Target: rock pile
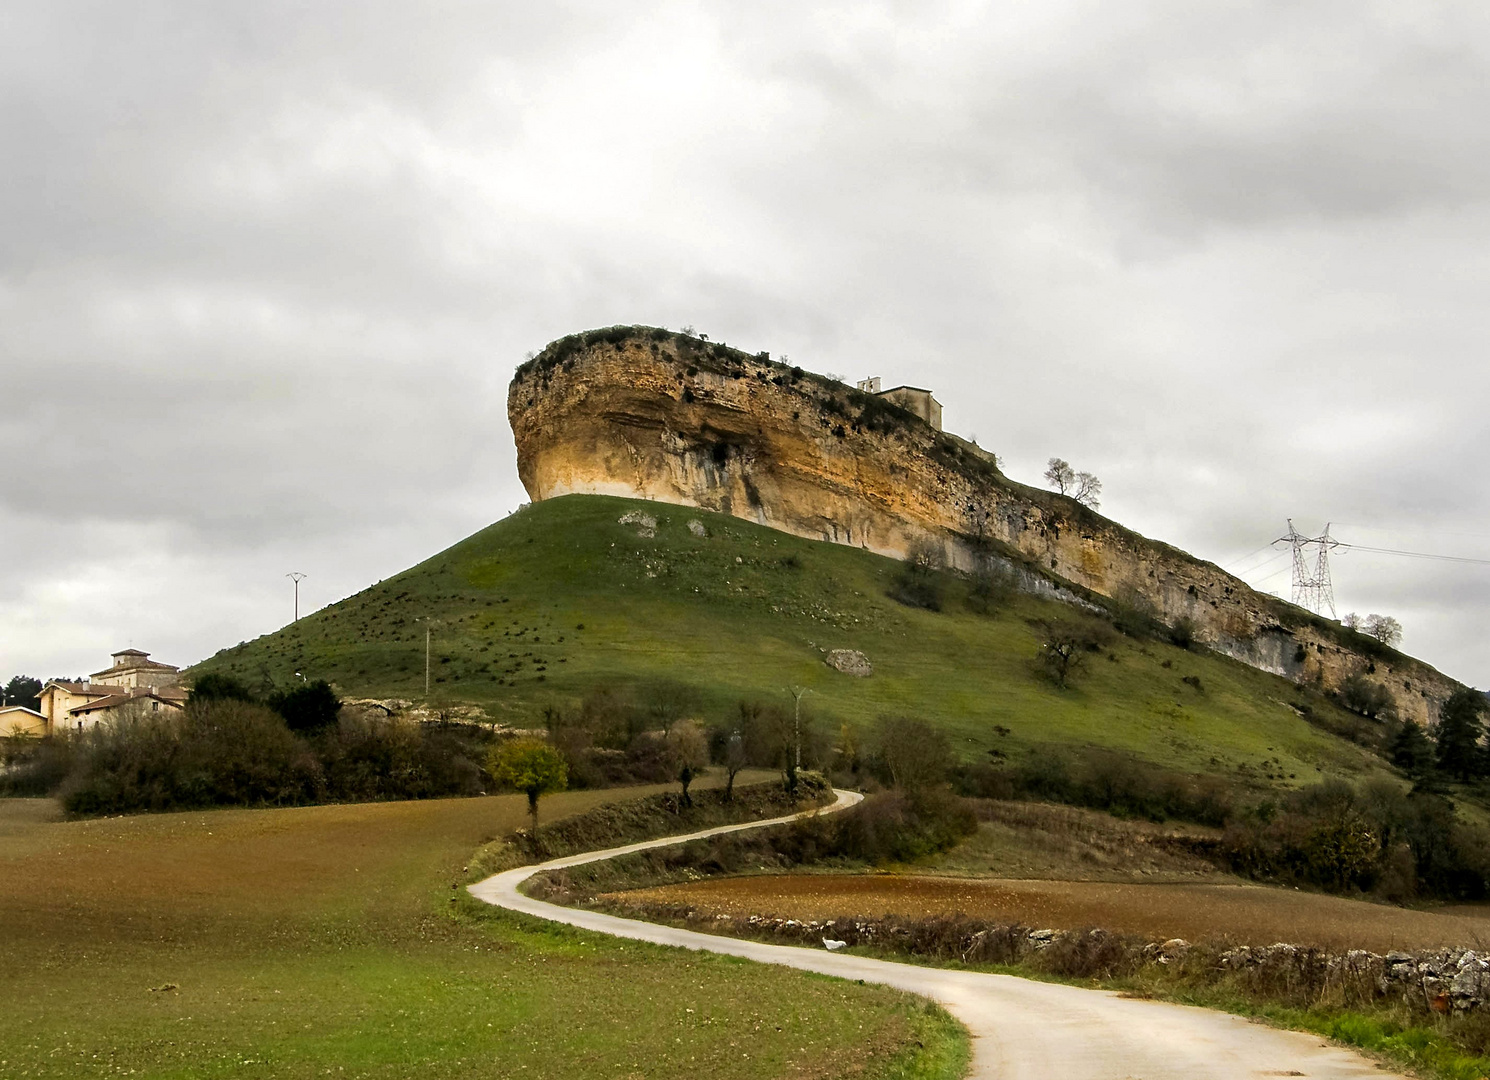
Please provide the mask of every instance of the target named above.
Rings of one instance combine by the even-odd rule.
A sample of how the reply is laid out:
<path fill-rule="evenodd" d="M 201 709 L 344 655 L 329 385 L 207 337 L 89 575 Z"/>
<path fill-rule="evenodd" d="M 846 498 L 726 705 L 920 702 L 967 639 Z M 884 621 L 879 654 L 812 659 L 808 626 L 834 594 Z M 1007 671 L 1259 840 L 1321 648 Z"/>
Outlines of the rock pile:
<path fill-rule="evenodd" d="M 622 525 L 635 526 L 638 537 L 645 538 L 652 538 L 656 537 L 657 520 L 654 516 L 640 511 L 630 511 L 619 518 L 618 523 Z"/>
<path fill-rule="evenodd" d="M 856 677 L 870 677 L 873 673 L 873 666 L 865 654 L 857 650 L 835 649 L 828 653 L 824 663 L 840 672 Z"/>

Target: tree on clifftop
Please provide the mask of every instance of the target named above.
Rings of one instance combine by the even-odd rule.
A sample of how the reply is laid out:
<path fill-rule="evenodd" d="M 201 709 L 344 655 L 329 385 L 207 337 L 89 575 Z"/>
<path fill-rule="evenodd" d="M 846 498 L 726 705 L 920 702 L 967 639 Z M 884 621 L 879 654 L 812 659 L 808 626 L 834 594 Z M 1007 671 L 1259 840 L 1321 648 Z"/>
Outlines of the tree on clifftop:
<path fill-rule="evenodd" d="M 538 836 L 538 803 L 541 795 L 563 790 L 567 786 L 568 768 L 563 756 L 556 749 L 545 742 L 535 739 L 515 739 L 492 747 L 488 756 L 488 770 L 497 782 L 527 795 L 532 823 L 532 834 L 535 844 Z"/>
<path fill-rule="evenodd" d="M 1067 495 L 1094 510 L 1098 509 L 1102 482 L 1094 475 L 1087 472 L 1076 472 L 1065 460 L 1053 456 L 1049 461 L 1044 477 L 1049 484 L 1060 494 Z"/>
<path fill-rule="evenodd" d="M 1361 627 L 1364 632 L 1384 644 L 1393 647 L 1399 644 L 1403 635 L 1403 630 L 1399 621 L 1393 617 L 1375 614 L 1371 614 L 1366 617 Z"/>

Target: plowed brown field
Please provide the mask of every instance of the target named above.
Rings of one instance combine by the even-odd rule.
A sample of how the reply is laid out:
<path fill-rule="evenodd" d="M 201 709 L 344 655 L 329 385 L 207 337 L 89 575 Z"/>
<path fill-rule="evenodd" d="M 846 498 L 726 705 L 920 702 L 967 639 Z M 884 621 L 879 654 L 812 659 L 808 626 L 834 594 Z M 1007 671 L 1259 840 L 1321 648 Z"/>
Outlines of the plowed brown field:
<path fill-rule="evenodd" d="M 616 899 L 688 904 L 708 913 L 812 919 L 883 916 L 925 917 L 958 914 L 1049 929 L 1102 928 L 1163 938 L 1266 944 L 1282 941 L 1338 949 L 1363 948 L 1381 952 L 1397 949 L 1490 943 L 1490 908 L 1468 906 L 1432 911 L 1415 911 L 1292 890 L 1244 884 L 1154 884 L 1033 880 L 968 880 L 905 875 L 786 875 L 719 879 L 615 894 Z"/>

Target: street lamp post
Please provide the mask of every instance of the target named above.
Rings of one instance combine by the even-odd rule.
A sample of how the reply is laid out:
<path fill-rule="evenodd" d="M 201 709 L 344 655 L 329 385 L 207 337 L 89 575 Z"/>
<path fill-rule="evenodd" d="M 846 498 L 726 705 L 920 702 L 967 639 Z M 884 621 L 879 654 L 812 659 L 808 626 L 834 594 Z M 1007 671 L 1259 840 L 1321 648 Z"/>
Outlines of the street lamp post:
<path fill-rule="evenodd" d="M 294 584 L 294 621 L 298 623 L 298 586 L 301 580 L 309 575 L 299 572 L 292 572 L 285 575 L 291 578 Z"/>

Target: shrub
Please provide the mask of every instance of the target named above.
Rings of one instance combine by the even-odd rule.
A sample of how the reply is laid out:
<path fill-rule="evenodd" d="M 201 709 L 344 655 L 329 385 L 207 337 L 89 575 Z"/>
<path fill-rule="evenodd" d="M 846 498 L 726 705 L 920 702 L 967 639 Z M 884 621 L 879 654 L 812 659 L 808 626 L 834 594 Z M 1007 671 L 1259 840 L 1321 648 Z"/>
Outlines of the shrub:
<path fill-rule="evenodd" d="M 829 848 L 832 854 L 873 864 L 910 861 L 948 848 L 977 830 L 976 814 L 966 801 L 950 793 L 924 792 L 914 799 L 902 791 L 871 795 L 858 806 L 842 815 Z"/>
<path fill-rule="evenodd" d="M 1005 607 L 1018 586 L 1014 571 L 1005 563 L 986 556 L 980 558 L 970 578 L 967 603 L 970 610 L 978 614 L 992 614 Z"/>
<path fill-rule="evenodd" d="M 283 805 L 312 801 L 320 795 L 324 784 L 320 766 L 310 748 L 286 728 L 280 717 L 262 707 L 234 700 L 195 703 L 183 713 L 130 712 L 74 738 L 76 759 L 58 793 L 66 810 L 77 815 L 226 805 Z"/>
<path fill-rule="evenodd" d="M 257 700 L 256 695 L 239 679 L 234 676 L 218 673 L 207 673 L 197 678 L 191 688 L 188 700 L 192 702 L 231 700 L 246 702 L 253 702 Z"/>
<path fill-rule="evenodd" d="M 1181 649 L 1189 650 L 1197 641 L 1197 628 L 1195 622 L 1188 617 L 1180 617 L 1169 628 L 1168 635 L 1170 642 Z"/>
<path fill-rule="evenodd" d="M 912 547 L 893 580 L 887 595 L 904 605 L 939 612 L 942 604 L 942 585 L 939 574 L 942 563 L 942 554 L 936 546 L 928 542 L 919 542 Z"/>
<path fill-rule="evenodd" d="M 490 737 L 475 727 L 421 725 L 350 711 L 344 712 L 335 728 L 325 729 L 312 741 L 325 775 L 325 797 L 340 801 L 432 798 L 478 794 L 490 786 L 481 765 Z"/>
<path fill-rule="evenodd" d="M 950 743 L 945 733 L 920 720 L 908 718 L 893 718 L 880 721 L 875 762 L 877 769 L 892 785 L 912 798 L 941 787 L 945 783 L 953 762 Z"/>
<path fill-rule="evenodd" d="M 314 732 L 335 724 L 342 704 L 328 683 L 323 680 L 317 680 L 297 687 L 288 691 L 278 691 L 271 695 L 268 702 L 271 708 L 282 716 L 287 726 L 293 731 L 303 733 Z"/>
<path fill-rule="evenodd" d="M 1230 795 L 1222 780 L 1170 771 L 1112 751 L 1091 750 L 1075 754 L 1037 753 L 1016 767 L 997 766 L 991 763 L 963 767 L 954 773 L 954 789 L 966 796 L 1007 799 L 1028 798 L 1087 807 L 1125 816 L 1159 821 L 1175 819 L 1220 827 L 1234 811 Z"/>
<path fill-rule="evenodd" d="M 1233 870 L 1259 879 L 1312 885 L 1339 892 L 1374 891 L 1400 901 L 1415 896 L 1444 899 L 1475 899 L 1486 895 L 1490 874 L 1486 853 L 1490 832 L 1457 821 L 1452 804 L 1440 796 L 1418 790 L 1407 796 L 1388 783 L 1355 788 L 1341 781 L 1330 781 L 1293 792 L 1279 805 L 1264 805 L 1229 822 L 1219 852 Z"/>
<path fill-rule="evenodd" d="M 1361 673 L 1356 673 L 1344 680 L 1337 693 L 1338 700 L 1344 708 L 1371 719 L 1393 718 L 1396 714 L 1396 701 L 1390 690 L 1386 686 L 1371 680 Z"/>
<path fill-rule="evenodd" d="M 15 738 L 0 740 L 4 752 L 0 756 L 0 764 L 6 767 L 0 771 L 0 796 L 37 797 L 46 796 L 54 793 L 73 766 L 75 743 L 69 735 L 41 739 L 27 738 Z"/>

